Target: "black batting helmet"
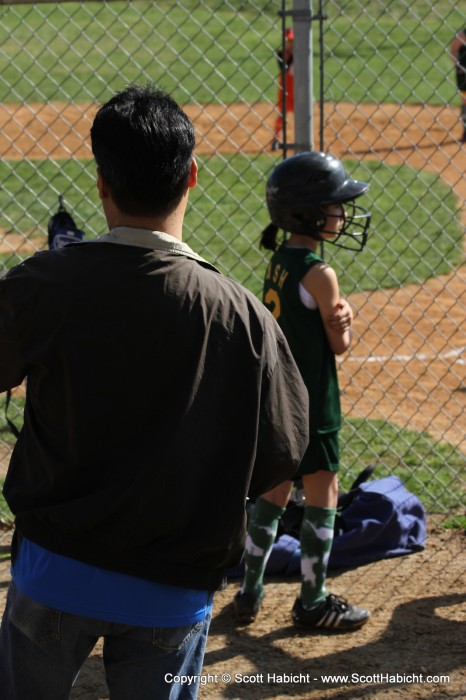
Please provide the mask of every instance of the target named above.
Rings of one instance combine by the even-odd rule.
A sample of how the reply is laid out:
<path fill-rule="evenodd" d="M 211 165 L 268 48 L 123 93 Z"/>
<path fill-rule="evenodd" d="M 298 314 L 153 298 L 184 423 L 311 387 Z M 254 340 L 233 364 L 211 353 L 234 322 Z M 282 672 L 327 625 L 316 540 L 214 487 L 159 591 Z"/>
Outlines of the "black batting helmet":
<path fill-rule="evenodd" d="M 345 208 L 345 223 L 337 238 L 329 241 L 340 247 L 358 251 L 364 249 L 371 216 L 370 212 L 354 204 L 356 198 L 367 192 L 369 187 L 368 183 L 349 178 L 341 162 L 337 158 L 319 151 L 311 151 L 297 154 L 284 160 L 275 167 L 267 182 L 266 199 L 272 223 L 288 232 L 312 237 L 317 240 L 327 240 L 321 236 L 325 223 L 325 216 L 322 207 L 327 204 L 348 204 Z M 344 236 L 353 240 L 343 243 L 340 239 Z"/>

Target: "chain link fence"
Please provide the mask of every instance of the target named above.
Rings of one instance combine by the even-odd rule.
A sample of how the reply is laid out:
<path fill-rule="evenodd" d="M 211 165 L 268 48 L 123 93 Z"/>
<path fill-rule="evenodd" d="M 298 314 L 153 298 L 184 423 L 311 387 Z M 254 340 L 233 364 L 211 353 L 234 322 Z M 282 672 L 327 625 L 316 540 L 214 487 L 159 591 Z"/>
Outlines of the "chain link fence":
<path fill-rule="evenodd" d="M 345 420 L 341 436 L 345 486 L 368 464 L 376 464 L 376 477 L 395 472 L 421 498 L 432 517 L 451 526 L 466 525 L 465 354 L 465 284 L 464 241 L 466 181 L 464 177 L 465 146 L 461 144 L 460 101 L 448 46 L 465 21 L 454 0 L 442 0 L 431 7 L 420 1 L 334 0 L 312 5 L 313 145 L 342 158 L 349 174 L 372 184 L 364 203 L 373 213 L 367 248 L 358 255 L 327 245 L 322 254 L 337 270 L 342 290 L 355 310 L 355 342 L 339 366 Z M 6 270 L 47 245 L 47 222 L 58 206 L 59 194 L 89 240 L 106 231 L 95 188 L 95 170 L 89 146 L 89 128 L 98 105 L 131 82 L 153 82 L 173 95 L 191 117 L 196 129 L 200 178 L 187 214 L 185 239 L 195 250 L 260 296 L 267 259 L 257 244 L 268 219 L 264 203 L 265 181 L 276 161 L 292 151 L 294 114 L 288 111 L 278 150 L 271 150 L 280 109 L 277 94 L 279 69 L 276 52 L 282 45 L 283 29 L 293 25 L 293 3 L 274 0 L 180 0 L 173 2 L 138 0 L 131 2 L 0 3 L 0 183 L 0 266 Z M 14 439 L 2 414 L 0 421 L 0 476 L 5 474 Z M 25 387 L 14 390 L 8 416 L 20 427 Z M 9 519 L 5 504 L 0 518 Z"/>

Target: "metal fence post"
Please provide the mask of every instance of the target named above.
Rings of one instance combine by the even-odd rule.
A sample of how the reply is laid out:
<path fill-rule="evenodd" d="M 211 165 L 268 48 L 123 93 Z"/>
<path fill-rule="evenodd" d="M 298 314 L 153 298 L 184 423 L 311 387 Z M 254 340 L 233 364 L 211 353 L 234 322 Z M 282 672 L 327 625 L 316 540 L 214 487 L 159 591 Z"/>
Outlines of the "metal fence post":
<path fill-rule="evenodd" d="M 293 27 L 295 39 L 294 46 L 294 87 L 295 138 L 294 151 L 299 152 L 313 149 L 313 87 L 312 54 L 312 5 L 311 0 L 293 0 Z"/>

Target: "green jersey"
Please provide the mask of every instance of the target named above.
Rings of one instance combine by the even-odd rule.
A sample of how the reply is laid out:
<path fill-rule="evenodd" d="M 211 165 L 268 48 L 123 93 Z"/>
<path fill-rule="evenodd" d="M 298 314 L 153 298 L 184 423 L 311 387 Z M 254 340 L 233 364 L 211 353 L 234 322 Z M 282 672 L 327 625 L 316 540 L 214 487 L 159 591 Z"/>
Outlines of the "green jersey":
<path fill-rule="evenodd" d="M 273 255 L 267 270 L 264 283 L 263 302 L 272 313 L 282 329 L 286 337 L 293 355 L 309 392 L 311 433 L 327 433 L 337 431 L 341 426 L 341 407 L 335 356 L 330 347 L 319 310 L 306 308 L 300 298 L 299 284 L 310 268 L 323 259 L 306 248 L 290 248 L 283 244 Z"/>

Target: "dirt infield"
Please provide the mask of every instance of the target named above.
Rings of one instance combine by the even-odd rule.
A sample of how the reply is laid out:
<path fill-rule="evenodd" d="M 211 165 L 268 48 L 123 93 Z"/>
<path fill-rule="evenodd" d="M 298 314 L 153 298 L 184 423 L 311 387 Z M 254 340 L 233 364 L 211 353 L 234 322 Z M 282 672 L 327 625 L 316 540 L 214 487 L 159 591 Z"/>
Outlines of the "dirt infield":
<path fill-rule="evenodd" d="M 255 624 L 247 627 L 236 625 L 232 609 L 232 599 L 239 586 L 238 581 L 231 581 L 225 591 L 216 594 L 213 619 L 205 659 L 199 700 L 345 700 L 365 699 L 378 700 L 442 700 L 446 698 L 464 700 L 466 684 L 466 593 L 464 584 L 466 572 L 465 533 L 439 530 L 431 527 L 427 547 L 423 552 L 405 557 L 377 562 L 352 571 L 332 572 L 328 579 L 330 590 L 344 594 L 370 608 L 373 617 L 363 629 L 351 634 L 305 634 L 291 624 L 290 609 L 300 586 L 297 578 L 268 579 L 263 609 Z M 102 660 L 102 642 L 99 641 L 93 653 L 85 663 L 71 694 L 71 700 L 108 700 Z M 0 563 L 0 609 L 3 609 L 9 577 L 9 562 Z M 9 533 L 0 534 L 0 553 L 8 547 Z"/>
<path fill-rule="evenodd" d="M 377 700 L 466 698 L 466 557 L 464 532 L 438 530 L 430 521 L 427 548 L 417 555 L 375 563 L 352 571 L 331 573 L 328 588 L 370 608 L 374 616 L 364 629 L 349 635 L 310 635 L 297 631 L 290 622 L 290 608 L 300 585 L 297 579 L 270 579 L 262 613 L 254 626 L 237 627 L 230 604 L 239 584 L 233 580 L 224 592 L 217 594 L 204 668 L 206 684 L 201 687 L 199 699 L 348 700 L 371 698 Z M 450 274 L 430 281 L 426 285 L 352 295 L 357 339 L 346 362 L 353 363 L 343 379 L 344 408 L 360 417 L 383 418 L 450 442 L 466 453 L 464 421 L 466 398 L 465 348 L 466 270 L 464 266 Z M 466 199 L 465 150 L 453 135 L 459 131 L 457 109 L 394 105 L 339 105 L 325 106 L 325 148 L 339 157 L 372 158 L 436 172 L 453 188 L 462 204 Z M 4 159 L 91 157 L 87 136 L 95 110 L 95 105 L 0 105 L 0 154 Z M 268 152 L 272 136 L 273 108 L 268 105 L 237 105 L 187 108 L 197 130 L 197 153 L 209 154 L 215 151 L 253 153 Z M 107 700 L 100 643 L 84 667 L 71 696 L 72 700 Z M 0 596 L 4 599 L 8 577 L 7 564 L 0 565 Z M 349 677 L 333 681 L 322 679 L 323 674 Z M 11 248 L 18 242 L 8 236 L 5 242 Z M 407 395 L 401 395 L 399 385 L 408 388 Z M 466 209 L 462 207 L 463 221 L 466 225 Z"/>

